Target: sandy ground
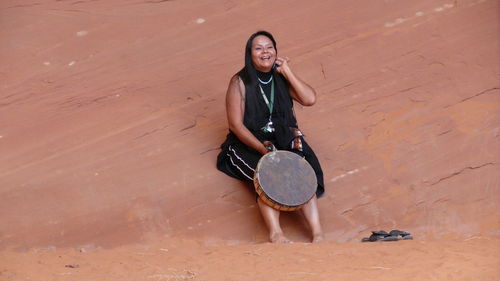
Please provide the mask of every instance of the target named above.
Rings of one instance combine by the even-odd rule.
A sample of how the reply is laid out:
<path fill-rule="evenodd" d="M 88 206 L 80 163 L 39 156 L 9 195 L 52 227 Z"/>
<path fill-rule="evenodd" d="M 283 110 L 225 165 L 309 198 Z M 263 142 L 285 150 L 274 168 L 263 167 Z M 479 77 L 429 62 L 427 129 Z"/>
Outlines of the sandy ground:
<path fill-rule="evenodd" d="M 500 280 L 500 189 L 499 156 L 500 98 L 499 3 L 495 0 L 459 0 L 287 1 L 175 0 L 167 1 L 115 0 L 87 1 L 69 0 L 5 0 L 0 2 L 0 280 L 309 280 Z M 268 245 L 267 232 L 258 211 L 251 188 L 215 170 L 215 159 L 227 131 L 224 101 L 228 79 L 242 67 L 244 45 L 249 35 L 259 29 L 270 30 L 277 38 L 279 55 L 288 56 L 295 72 L 318 91 L 318 103 L 312 107 L 295 106 L 301 129 L 319 157 L 325 175 L 326 193 L 318 202 L 327 241 L 320 245 L 309 245 L 310 238 L 302 217 L 293 213 L 282 216 L 283 230 L 295 243 L 291 245 Z M 416 240 L 391 243 L 359 243 L 360 239 L 379 229 L 401 229 L 411 232 Z"/>
<path fill-rule="evenodd" d="M 499 239 L 475 237 L 467 239 L 454 239 L 427 241 L 411 241 L 360 243 L 355 242 L 310 244 L 301 243 L 275 245 L 270 243 L 252 244 L 223 241 L 203 241 L 168 239 L 153 244 L 119 247 L 111 250 L 99 249 L 84 250 L 80 249 L 33 249 L 28 253 L 18 253 L 4 252 L 0 254 L 3 269 L 0 273 L 1 280 L 485 280 L 498 280 L 500 272 L 500 260 L 498 255 Z"/>

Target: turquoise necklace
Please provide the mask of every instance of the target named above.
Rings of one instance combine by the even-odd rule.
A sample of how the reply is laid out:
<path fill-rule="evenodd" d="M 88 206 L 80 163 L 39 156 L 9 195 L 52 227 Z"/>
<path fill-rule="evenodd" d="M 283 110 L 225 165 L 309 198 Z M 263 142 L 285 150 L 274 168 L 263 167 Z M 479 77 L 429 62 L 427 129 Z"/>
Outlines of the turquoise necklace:
<path fill-rule="evenodd" d="M 264 82 L 265 81 L 263 81 L 258 77 L 259 82 L 265 85 L 269 84 L 272 80 L 273 79 L 272 75 L 269 80 Z"/>

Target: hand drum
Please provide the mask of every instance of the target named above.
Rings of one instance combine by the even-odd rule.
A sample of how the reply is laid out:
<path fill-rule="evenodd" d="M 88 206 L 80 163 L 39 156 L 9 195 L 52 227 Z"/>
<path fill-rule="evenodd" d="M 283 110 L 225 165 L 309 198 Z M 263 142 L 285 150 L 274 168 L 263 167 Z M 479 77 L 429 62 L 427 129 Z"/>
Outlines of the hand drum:
<path fill-rule="evenodd" d="M 317 179 L 314 171 L 310 164 L 302 157 L 292 152 L 282 150 L 267 153 L 259 160 L 254 177 L 254 183 L 256 191 L 262 200 L 270 206 L 278 210 L 287 211 L 292 211 L 300 208 L 310 200 L 315 194 L 317 187 Z"/>

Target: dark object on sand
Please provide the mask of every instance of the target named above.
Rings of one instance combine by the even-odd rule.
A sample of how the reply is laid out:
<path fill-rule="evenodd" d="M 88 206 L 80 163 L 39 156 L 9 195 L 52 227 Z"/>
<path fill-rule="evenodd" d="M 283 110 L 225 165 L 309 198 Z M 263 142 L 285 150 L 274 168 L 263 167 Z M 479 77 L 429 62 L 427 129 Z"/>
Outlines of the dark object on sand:
<path fill-rule="evenodd" d="M 365 242 L 386 241 L 391 241 L 408 240 L 412 240 L 413 238 L 411 234 L 407 232 L 398 230 L 391 230 L 388 234 L 387 232 L 383 230 L 378 230 L 380 231 L 372 231 L 372 235 L 370 237 L 366 237 L 361 240 L 361 242 Z"/>

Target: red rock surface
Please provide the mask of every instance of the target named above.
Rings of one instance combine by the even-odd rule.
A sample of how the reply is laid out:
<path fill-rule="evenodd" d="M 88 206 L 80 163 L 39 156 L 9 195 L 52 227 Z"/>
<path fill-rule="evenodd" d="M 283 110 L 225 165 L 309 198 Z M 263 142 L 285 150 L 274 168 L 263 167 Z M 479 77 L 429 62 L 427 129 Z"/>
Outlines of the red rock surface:
<path fill-rule="evenodd" d="M 229 244 L 267 242 L 267 233 L 248 187 L 216 170 L 215 159 L 227 131 L 224 102 L 229 77 L 242 67 L 244 45 L 249 35 L 260 28 L 271 31 L 277 39 L 279 55 L 291 57 L 294 70 L 318 92 L 318 103 L 312 107 L 296 109 L 301 127 L 317 153 L 325 173 L 326 195 L 318 202 L 328 243 L 355 241 L 377 229 L 404 229 L 423 241 L 453 237 L 486 237 L 499 241 L 500 177 L 498 172 L 500 108 L 499 89 L 499 3 L 493 0 L 422 1 L 217 1 L 213 0 L 151 1 L 4 0 L 0 5 L 0 249 L 22 250 L 61 247 L 113 247 L 152 241 L 164 235 L 202 241 L 223 240 Z M 294 213 L 283 215 L 283 229 L 293 241 L 306 242 L 310 240 L 302 218 Z"/>

